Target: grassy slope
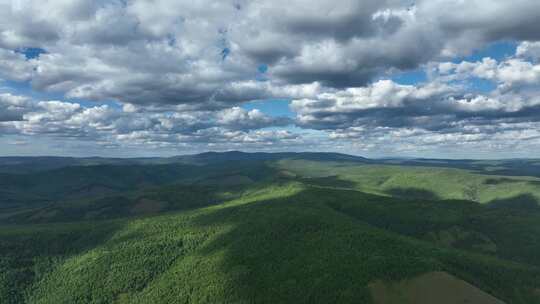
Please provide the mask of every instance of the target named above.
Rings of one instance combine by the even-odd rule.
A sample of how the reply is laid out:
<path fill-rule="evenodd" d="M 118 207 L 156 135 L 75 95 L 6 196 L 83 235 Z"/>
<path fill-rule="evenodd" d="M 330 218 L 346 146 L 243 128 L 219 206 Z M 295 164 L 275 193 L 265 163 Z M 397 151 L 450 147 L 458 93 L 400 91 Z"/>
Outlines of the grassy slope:
<path fill-rule="evenodd" d="M 327 162 L 316 162 L 300 160 L 283 160 L 276 162 L 275 166 L 292 172 L 300 176 L 311 178 L 317 178 L 335 176 L 334 183 L 344 185 L 345 188 L 352 188 L 378 194 L 438 199 L 463 199 L 472 200 L 484 203 L 496 200 L 516 198 L 521 196 L 525 199 L 540 201 L 540 178 L 528 177 L 518 177 L 491 175 L 487 172 L 481 173 L 460 169 L 433 167 L 409 167 L 385 165 L 360 165 L 351 163 Z"/>
<path fill-rule="evenodd" d="M 350 191 L 323 189 L 303 186 L 297 183 L 289 183 L 246 192 L 241 198 L 217 206 L 142 219 L 109 221 L 98 224 L 55 224 L 21 227 L 4 227 L 0 231 L 3 253 L 8 246 L 20 247 L 12 254 L 24 252 L 26 264 L 18 257 L 11 256 L 13 265 L 2 265 L 0 298 L 16 303 L 24 298 L 31 303 L 249 303 L 257 302 L 276 303 L 367 303 L 371 299 L 367 284 L 380 279 L 399 280 L 430 271 L 447 271 L 510 303 L 540 303 L 537 299 L 530 298 L 530 291 L 540 283 L 540 270 L 528 264 L 504 261 L 492 256 L 468 253 L 422 241 L 411 231 L 424 217 L 409 213 L 398 219 L 384 218 L 379 222 L 364 214 L 376 210 L 378 204 L 390 204 L 387 198 Z M 432 212 L 448 218 L 445 222 L 459 221 L 459 216 L 452 217 L 450 210 L 443 215 L 442 207 Z M 403 224 L 393 227 L 385 227 L 384 220 Z M 56 245 L 66 244 L 70 244 L 66 250 L 55 250 Z M 410 201 L 402 201 L 405 208 L 412 206 Z M 409 216 L 414 220 L 408 226 Z"/>

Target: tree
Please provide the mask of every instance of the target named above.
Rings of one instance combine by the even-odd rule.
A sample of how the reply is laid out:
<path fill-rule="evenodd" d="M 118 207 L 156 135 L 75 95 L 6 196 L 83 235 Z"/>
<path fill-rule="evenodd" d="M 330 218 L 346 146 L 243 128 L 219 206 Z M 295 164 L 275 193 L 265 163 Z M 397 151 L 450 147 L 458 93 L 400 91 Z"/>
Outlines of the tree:
<path fill-rule="evenodd" d="M 478 185 L 476 184 L 467 184 L 463 191 L 463 197 L 468 200 L 473 201 L 478 201 L 478 191 L 479 193 Z"/>

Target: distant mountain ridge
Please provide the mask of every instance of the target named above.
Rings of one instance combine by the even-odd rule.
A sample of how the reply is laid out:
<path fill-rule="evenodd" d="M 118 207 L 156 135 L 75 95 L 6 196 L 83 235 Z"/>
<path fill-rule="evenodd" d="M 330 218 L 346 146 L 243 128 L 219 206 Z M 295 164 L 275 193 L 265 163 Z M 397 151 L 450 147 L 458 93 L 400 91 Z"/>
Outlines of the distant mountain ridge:
<path fill-rule="evenodd" d="M 47 156 L 25 157 L 0 157 L 0 173 L 23 173 L 44 171 L 73 166 L 117 165 L 147 165 L 180 164 L 211 164 L 230 161 L 260 161 L 286 159 L 302 159 L 316 161 L 339 161 L 362 162 L 370 162 L 371 160 L 363 157 L 331 152 L 279 152 L 275 153 L 257 152 L 228 151 L 226 152 L 207 152 L 196 154 L 167 157 L 127 158 L 77 157 L 63 157 Z"/>
<path fill-rule="evenodd" d="M 253 152 L 231 151 L 225 152 L 206 152 L 198 154 L 178 156 L 172 158 L 179 160 L 180 162 L 193 160 L 208 163 L 227 161 L 242 161 L 255 160 L 259 161 L 264 160 L 295 159 L 301 159 L 323 161 L 353 161 L 357 162 L 359 161 L 364 162 L 369 161 L 368 159 L 360 156 L 355 156 L 346 154 L 330 152 L 277 152 L 273 153 L 265 152 Z"/>
<path fill-rule="evenodd" d="M 433 167 L 456 168 L 492 174 L 540 177 L 540 159 L 513 159 L 491 160 L 458 159 L 408 158 L 380 158 L 372 159 L 359 156 L 333 152 L 255 152 L 227 151 L 225 152 L 205 152 L 197 154 L 172 156 L 173 157 L 145 157 L 123 158 L 87 157 L 64 157 L 48 156 L 26 157 L 0 157 L 0 173 L 22 174 L 36 172 L 40 172 L 74 166 L 121 165 L 127 166 L 132 165 L 208 165 L 229 162 L 262 161 L 274 161 L 286 159 L 313 161 L 323 161 L 348 162 L 361 164 L 392 165 L 416 167 Z"/>

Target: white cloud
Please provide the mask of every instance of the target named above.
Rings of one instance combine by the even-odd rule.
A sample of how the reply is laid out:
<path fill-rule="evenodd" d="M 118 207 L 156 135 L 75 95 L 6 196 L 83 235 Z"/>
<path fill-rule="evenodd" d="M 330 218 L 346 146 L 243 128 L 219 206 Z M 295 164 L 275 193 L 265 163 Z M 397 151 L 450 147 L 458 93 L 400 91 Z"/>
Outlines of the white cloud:
<path fill-rule="evenodd" d="M 529 58 L 535 61 L 536 62 L 540 61 L 540 42 L 537 42 L 525 41 L 521 43 L 520 43 L 516 51 L 516 55 L 519 57 L 525 58 L 525 59 Z"/>
<path fill-rule="evenodd" d="M 281 117 L 270 117 L 258 110 L 247 110 L 237 107 L 230 108 L 219 111 L 184 111 L 180 112 L 160 111 L 147 111 L 143 108 L 125 107 L 120 110 L 107 105 L 84 107 L 77 103 L 57 101 L 35 101 L 28 98 L 5 93 L 0 95 L 0 109 L 3 115 L 0 121 L 1 130 L 14 134 L 34 136 L 44 135 L 54 138 L 71 138 L 106 143 L 110 145 L 116 145 L 121 143 L 140 144 L 148 143 L 159 146 L 165 145 L 170 146 L 186 144 L 191 142 L 204 143 L 215 143 L 240 142 L 271 144 L 285 140 L 294 139 L 298 137 L 283 130 L 266 131 L 262 128 L 283 126 L 292 122 L 288 119 Z"/>
<path fill-rule="evenodd" d="M 242 1 L 176 1 L 160 0 L 149 3 L 145 1 L 29 1 L 14 11 L 8 2 L 0 12 L 0 47 L 3 51 L 26 47 L 40 47 L 49 51 L 33 62 L 37 72 L 28 74 L 25 67 L 17 65 L 9 75 L 30 80 L 36 89 L 58 91 L 75 98 L 110 100 L 140 104 L 184 104 L 226 102 L 228 106 L 263 97 L 273 97 L 265 87 L 249 85 L 257 75 L 257 65 L 266 64 L 269 68 L 265 76 L 274 86 L 317 83 L 339 88 L 362 86 L 389 68 L 407 69 L 451 53 L 464 54 L 486 43 L 500 39 L 539 39 L 535 25 L 540 13 L 540 4 L 536 1 L 491 2 L 483 1 L 417 1 L 413 7 L 409 1 L 390 0 L 382 1 L 346 1 L 336 5 L 334 1 L 275 1 L 271 3 Z M 524 44 L 521 49 L 532 48 L 532 44 Z"/>
<path fill-rule="evenodd" d="M 422 135 L 424 144 L 460 138 L 464 141 L 487 140 L 486 134 L 498 133 L 484 127 L 490 124 L 519 126 L 538 121 L 540 70 L 539 34 L 540 2 L 532 0 L 499 1 L 477 0 L 466 1 L 422 0 L 413 2 L 400 0 L 330 1 L 281 0 L 269 2 L 236 0 L 214 1 L 144 1 L 98 0 L 0 1 L 0 81 L 28 83 L 35 92 L 53 92 L 73 101 L 35 101 L 15 95 L 0 94 L 0 132 L 70 137 L 110 144 L 148 142 L 157 147 L 180 145 L 190 143 L 231 145 L 244 143 L 271 144 L 275 141 L 299 142 L 295 132 L 265 129 L 290 127 L 291 119 L 270 116 L 257 110 L 244 110 L 240 105 L 245 102 L 278 98 L 292 99 L 291 108 L 297 115 L 296 124 L 307 129 L 323 130 L 334 139 L 350 140 L 367 132 L 392 132 L 394 137 L 412 137 L 408 131 L 432 133 Z M 452 62 L 448 61 L 502 40 L 519 42 L 515 55 L 498 61 L 490 58 L 475 62 Z M 402 85 L 386 78 L 393 73 L 426 68 L 429 79 L 424 83 Z M 497 88 L 491 92 L 479 92 L 473 87 L 478 79 L 487 80 Z M 46 52 L 30 60 L 23 54 L 26 48 L 41 48 Z M 95 106 L 81 106 L 78 99 L 100 102 Z M 372 143 L 363 141 L 362 149 L 371 147 Z M 473 137 L 468 128 L 479 128 Z M 17 92 L 16 86 L 5 91 Z"/>
<path fill-rule="evenodd" d="M 399 128 L 415 128 L 432 132 L 453 134 L 461 132 L 463 128 L 492 124 L 496 126 L 502 123 L 515 124 L 538 121 L 540 110 L 540 87 L 539 66 L 518 58 L 509 58 L 499 62 L 488 57 L 480 61 L 455 63 L 447 62 L 426 65 L 431 78 L 427 82 L 414 85 L 402 85 L 390 80 L 380 80 L 367 86 L 321 93 L 315 97 L 292 100 L 291 107 L 297 114 L 297 123 L 304 127 L 329 131 L 332 138 L 351 138 L 361 130 L 366 133 L 380 127 Z M 482 78 L 494 82 L 496 89 L 490 92 L 475 91 L 474 86 L 475 78 Z"/>
<path fill-rule="evenodd" d="M 22 119 L 24 114 L 30 110 L 32 106 L 31 101 L 29 98 L 23 96 L 19 96 L 8 93 L 0 93 L 0 122 L 5 121 L 16 121 Z"/>
<path fill-rule="evenodd" d="M 14 51 L 2 49 L 0 47 L 0 80 L 4 80 L 25 81 L 31 79 L 34 63 L 31 61 L 29 62 L 25 60 L 25 56 Z"/>

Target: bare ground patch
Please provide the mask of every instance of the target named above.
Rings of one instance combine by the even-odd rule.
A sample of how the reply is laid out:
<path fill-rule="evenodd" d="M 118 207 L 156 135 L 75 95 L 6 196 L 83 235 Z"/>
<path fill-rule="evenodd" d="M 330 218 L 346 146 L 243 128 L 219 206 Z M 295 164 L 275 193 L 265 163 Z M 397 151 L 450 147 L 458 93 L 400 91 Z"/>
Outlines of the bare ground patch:
<path fill-rule="evenodd" d="M 163 210 L 169 205 L 165 202 L 157 201 L 144 198 L 140 198 L 137 202 L 133 207 L 131 211 L 132 213 L 137 214 L 150 214 L 157 213 Z"/>
<path fill-rule="evenodd" d="M 405 280 L 399 282 L 391 283 L 380 281 L 372 282 L 369 286 L 373 300 L 375 304 L 505 304 L 502 301 L 488 294 L 474 286 L 445 272 L 430 272 L 411 279 Z"/>

